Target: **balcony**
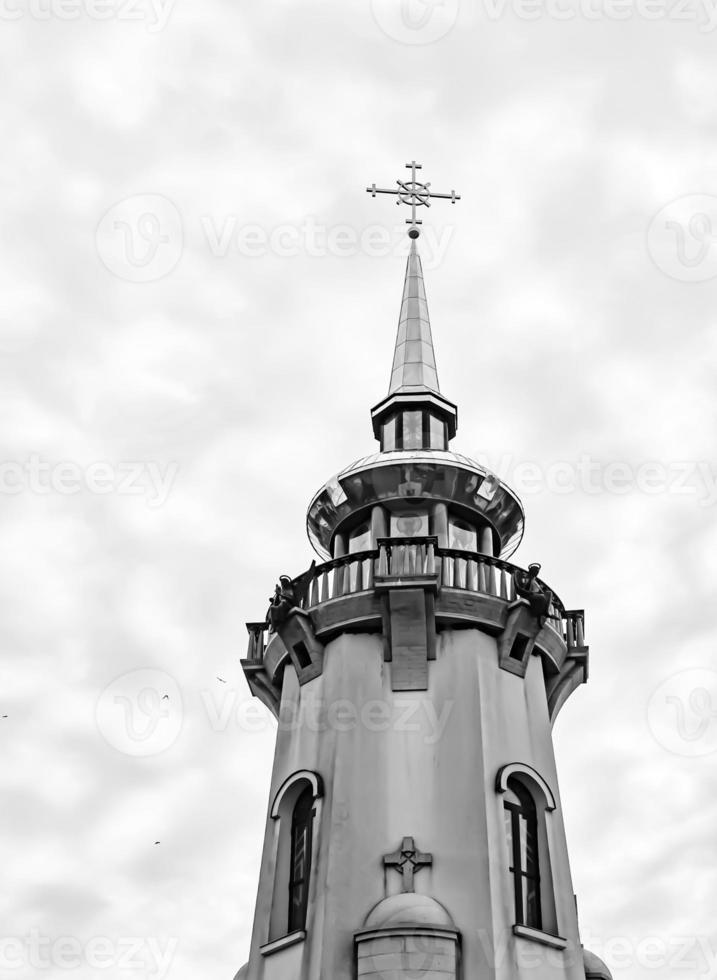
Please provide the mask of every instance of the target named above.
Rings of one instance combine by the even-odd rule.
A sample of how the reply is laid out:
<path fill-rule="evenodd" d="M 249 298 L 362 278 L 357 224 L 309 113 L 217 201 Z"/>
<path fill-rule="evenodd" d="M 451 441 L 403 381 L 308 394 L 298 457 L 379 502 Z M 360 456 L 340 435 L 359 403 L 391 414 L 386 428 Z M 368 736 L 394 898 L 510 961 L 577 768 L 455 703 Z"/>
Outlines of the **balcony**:
<path fill-rule="evenodd" d="M 324 644 L 344 631 L 385 632 L 387 591 L 424 589 L 436 633 L 447 628 L 473 627 L 498 637 L 509 632 L 510 623 L 519 613 L 526 620 L 528 604 L 515 587 L 526 574 L 524 570 L 504 560 L 479 553 L 438 547 L 437 538 L 381 538 L 376 549 L 349 555 L 314 566 L 291 582 L 292 603 L 305 623 L 309 621 L 317 643 Z M 549 698 L 556 700 L 567 670 L 578 683 L 587 678 L 588 648 L 585 641 L 584 610 L 566 610 L 558 596 L 540 579 L 535 578 L 538 588 L 551 596 L 545 617 L 535 624 L 531 645 L 541 655 Z M 260 668 L 274 688 L 272 710 L 280 693 L 277 688 L 289 651 L 266 622 L 248 623 L 249 647 L 243 665 L 255 694 L 252 678 Z M 501 665 L 515 673 L 526 673 L 512 651 Z"/>

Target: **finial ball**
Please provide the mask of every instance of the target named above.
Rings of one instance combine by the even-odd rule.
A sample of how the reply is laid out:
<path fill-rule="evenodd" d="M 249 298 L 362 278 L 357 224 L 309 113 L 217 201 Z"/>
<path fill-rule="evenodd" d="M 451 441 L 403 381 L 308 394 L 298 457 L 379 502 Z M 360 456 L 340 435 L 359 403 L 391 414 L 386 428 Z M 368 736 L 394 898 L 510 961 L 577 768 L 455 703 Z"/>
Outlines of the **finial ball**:
<path fill-rule="evenodd" d="M 420 233 L 419 229 L 415 227 L 412 227 L 408 232 L 409 237 L 412 239 L 416 239 L 419 237 Z"/>

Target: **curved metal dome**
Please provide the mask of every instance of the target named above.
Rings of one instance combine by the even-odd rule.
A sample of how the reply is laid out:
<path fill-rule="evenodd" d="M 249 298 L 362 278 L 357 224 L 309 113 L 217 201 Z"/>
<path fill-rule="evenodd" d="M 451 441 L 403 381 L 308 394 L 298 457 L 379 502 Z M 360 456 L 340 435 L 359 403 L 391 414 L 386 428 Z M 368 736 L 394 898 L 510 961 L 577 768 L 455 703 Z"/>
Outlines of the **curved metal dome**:
<path fill-rule="evenodd" d="M 524 526 L 524 513 L 520 500 L 496 475 L 475 460 L 448 450 L 421 449 L 378 452 L 358 460 L 341 471 L 321 488 L 310 503 L 307 515 L 307 532 L 312 545 L 319 555 L 331 558 L 333 538 L 338 530 L 349 525 L 375 504 L 402 503 L 421 500 L 446 502 L 455 511 L 469 518 L 475 516 L 492 527 L 498 539 L 500 557 L 507 558 L 515 551 L 522 537 Z"/>

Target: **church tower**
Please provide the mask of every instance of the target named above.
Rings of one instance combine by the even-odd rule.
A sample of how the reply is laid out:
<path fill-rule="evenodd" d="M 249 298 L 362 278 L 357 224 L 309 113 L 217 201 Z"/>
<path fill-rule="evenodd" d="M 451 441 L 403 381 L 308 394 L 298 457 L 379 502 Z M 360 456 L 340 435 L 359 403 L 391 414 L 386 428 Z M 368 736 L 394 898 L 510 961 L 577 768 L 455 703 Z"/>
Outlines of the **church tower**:
<path fill-rule="evenodd" d="M 571 692 L 588 678 L 583 610 L 568 609 L 532 564 L 525 570 L 509 560 L 523 536 L 524 512 L 517 495 L 483 465 L 450 449 L 457 427 L 457 407 L 440 391 L 420 257 L 416 209 L 441 196 L 416 178 L 417 164 L 411 164 L 413 178 L 391 192 L 369 187 L 371 194 L 392 193 L 412 207 L 411 238 L 388 394 L 370 413 L 379 451 L 347 466 L 320 489 L 309 505 L 306 529 L 321 562 L 294 578 L 282 575 L 266 621 L 248 623 L 249 650 L 242 664 L 250 689 L 279 720 L 250 956 L 237 980 L 610 980 L 605 964 L 581 948 L 551 734 L 552 723 Z"/>

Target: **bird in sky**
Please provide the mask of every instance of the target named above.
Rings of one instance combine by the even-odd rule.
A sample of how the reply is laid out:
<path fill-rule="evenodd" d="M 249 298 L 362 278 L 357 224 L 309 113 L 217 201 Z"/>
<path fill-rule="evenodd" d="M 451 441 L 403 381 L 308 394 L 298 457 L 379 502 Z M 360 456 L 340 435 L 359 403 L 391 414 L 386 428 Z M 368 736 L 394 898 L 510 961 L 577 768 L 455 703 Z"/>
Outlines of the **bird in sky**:
<path fill-rule="evenodd" d="M 222 683 L 226 683 L 226 680 L 218 676 L 215 678 Z"/>
<path fill-rule="evenodd" d="M 162 700 L 167 699 L 169 699 L 169 695 L 167 694 L 166 694 L 162 696 Z"/>
<path fill-rule="evenodd" d="M 154 842 L 155 846 L 160 844 L 162 842 L 158 841 L 156 841 Z"/>

